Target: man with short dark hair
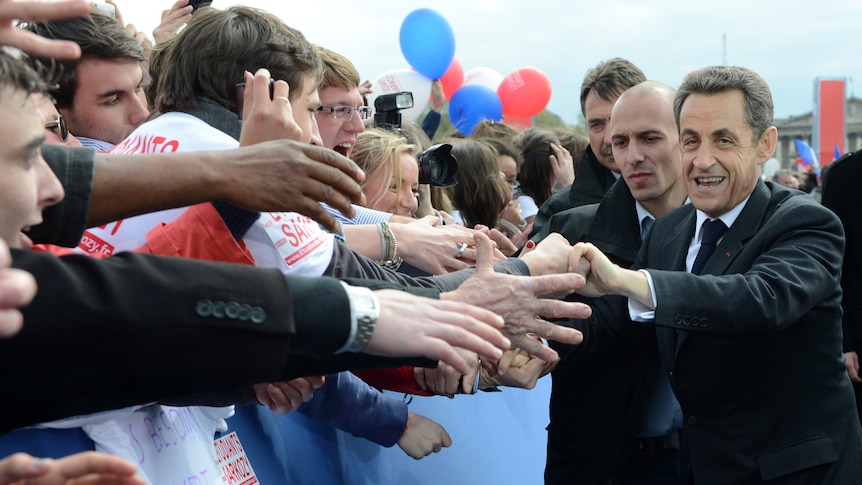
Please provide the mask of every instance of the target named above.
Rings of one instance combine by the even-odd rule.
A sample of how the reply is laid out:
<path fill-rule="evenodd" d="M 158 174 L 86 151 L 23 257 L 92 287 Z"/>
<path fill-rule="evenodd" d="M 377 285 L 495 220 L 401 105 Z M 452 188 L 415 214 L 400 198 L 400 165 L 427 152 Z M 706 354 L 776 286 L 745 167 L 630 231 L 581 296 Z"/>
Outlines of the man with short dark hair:
<path fill-rule="evenodd" d="M 567 189 L 559 191 L 543 203 L 535 219 L 531 237 L 536 235 L 551 216 L 559 212 L 573 207 L 600 202 L 605 193 L 619 176 L 620 171 L 614 160 L 611 147 L 606 140 L 606 134 L 612 109 L 618 97 L 627 89 L 646 80 L 645 76 L 639 68 L 629 61 L 621 58 L 613 58 L 602 62 L 588 72 L 582 83 L 580 97 L 581 111 L 586 122 L 590 143 L 582 158 L 573 184 Z"/>
<path fill-rule="evenodd" d="M 140 45 L 117 20 L 95 9 L 89 16 L 78 18 L 46 21 L 26 24 L 24 28 L 46 38 L 76 42 L 81 48 L 81 58 L 73 61 L 59 62 L 60 68 L 54 73 L 49 93 L 54 97 L 58 111 L 63 115 L 71 132 L 86 146 L 105 152 L 121 141 L 146 120 L 149 114 L 142 84 L 144 77 L 144 54 Z M 35 66 L 56 61 L 33 57 L 29 61 Z"/>

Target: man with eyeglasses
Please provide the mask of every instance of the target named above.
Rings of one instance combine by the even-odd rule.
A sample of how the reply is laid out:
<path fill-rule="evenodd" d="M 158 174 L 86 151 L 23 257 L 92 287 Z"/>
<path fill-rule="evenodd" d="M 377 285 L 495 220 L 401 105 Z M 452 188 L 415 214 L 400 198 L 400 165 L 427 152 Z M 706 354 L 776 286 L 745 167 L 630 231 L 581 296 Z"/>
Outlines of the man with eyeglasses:
<path fill-rule="evenodd" d="M 55 105 L 48 97 L 41 94 L 35 94 L 34 98 L 37 109 L 43 121 L 45 128 L 46 143 L 50 144 L 71 146 L 78 147 L 82 146 L 81 142 L 73 135 L 69 131 L 65 118 L 58 112 Z"/>

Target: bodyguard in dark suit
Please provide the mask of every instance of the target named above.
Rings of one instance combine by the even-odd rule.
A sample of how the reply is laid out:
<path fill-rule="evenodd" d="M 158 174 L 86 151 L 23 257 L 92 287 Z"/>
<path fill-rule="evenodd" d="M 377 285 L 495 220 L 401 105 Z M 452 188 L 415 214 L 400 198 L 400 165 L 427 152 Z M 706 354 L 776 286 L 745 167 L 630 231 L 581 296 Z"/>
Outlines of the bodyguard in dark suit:
<path fill-rule="evenodd" d="M 555 344 L 562 360 L 553 371 L 545 484 L 585 483 L 681 483 L 684 459 L 679 432 L 681 420 L 674 424 L 675 407 L 666 381 L 659 384 L 659 358 L 653 328 L 646 326 L 632 326 L 628 318 L 624 316 L 602 325 L 593 325 L 586 321 L 568 321 L 586 335 L 581 345 Z M 606 142 L 613 147 L 614 158 L 621 172 L 621 179 L 612 186 L 599 204 L 585 205 L 556 213 L 534 240 L 544 238 L 549 232 L 558 232 L 572 242 L 587 241 L 595 244 L 618 266 L 631 267 L 652 221 L 686 202 L 686 188 L 681 179 L 681 158 L 678 133 L 673 116 L 674 89 L 660 83 L 647 81 L 626 90 L 615 103 Z M 584 396 L 601 396 L 601 399 L 585 399 Z"/>
<path fill-rule="evenodd" d="M 806 195 L 760 181 L 760 166 L 773 155 L 777 139 L 771 96 L 767 85 L 756 73 L 743 68 L 720 66 L 698 70 L 685 80 L 676 95 L 675 110 L 683 156 L 683 176 L 692 202 L 658 220 L 645 240 L 635 266 L 647 269 L 633 272 L 614 265 L 591 244 L 577 243 L 573 257 L 581 272 L 589 270 L 589 282 L 581 292 L 590 296 L 612 293 L 628 297 L 627 310 L 638 325 L 654 325 L 663 364 L 684 413 L 695 484 L 758 483 L 840 484 L 862 483 L 862 439 L 852 389 L 844 371 L 841 349 L 840 273 L 844 242 L 840 220 Z M 713 227 L 729 226 L 723 235 Z"/>
<path fill-rule="evenodd" d="M 841 281 L 843 293 L 843 329 L 845 365 L 854 387 L 860 419 L 862 419 L 862 382 L 859 355 L 862 351 L 862 211 L 862 193 L 859 189 L 859 182 L 862 178 L 862 150 L 849 154 L 828 165 L 822 188 L 822 204 L 833 211 L 841 220 L 844 228 L 846 241 Z"/>
<path fill-rule="evenodd" d="M 619 58 L 612 58 L 601 62 L 587 73 L 582 83 L 580 95 L 581 110 L 587 125 L 590 144 L 584 153 L 573 184 L 555 194 L 542 204 L 533 224 L 531 239 L 535 236 L 553 215 L 564 210 L 588 204 L 599 203 L 606 192 L 617 179 L 619 171 L 614 159 L 606 134 L 608 128 L 611 111 L 618 97 L 627 89 L 646 80 L 645 76 L 639 68 L 627 60 Z"/>

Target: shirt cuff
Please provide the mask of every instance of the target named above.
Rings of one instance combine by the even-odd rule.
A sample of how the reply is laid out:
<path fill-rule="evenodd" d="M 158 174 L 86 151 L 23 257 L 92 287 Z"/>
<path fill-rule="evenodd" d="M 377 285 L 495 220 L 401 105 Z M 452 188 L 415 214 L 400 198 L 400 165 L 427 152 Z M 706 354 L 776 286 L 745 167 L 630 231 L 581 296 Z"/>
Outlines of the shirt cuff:
<path fill-rule="evenodd" d="M 636 300 L 630 298 L 628 301 L 628 306 L 630 317 L 634 322 L 652 322 L 655 318 L 655 310 L 650 308 Z M 653 307 L 654 309 L 657 305 L 653 281 L 649 272 L 642 269 L 639 271 L 645 274 L 649 287 L 652 299 Z"/>

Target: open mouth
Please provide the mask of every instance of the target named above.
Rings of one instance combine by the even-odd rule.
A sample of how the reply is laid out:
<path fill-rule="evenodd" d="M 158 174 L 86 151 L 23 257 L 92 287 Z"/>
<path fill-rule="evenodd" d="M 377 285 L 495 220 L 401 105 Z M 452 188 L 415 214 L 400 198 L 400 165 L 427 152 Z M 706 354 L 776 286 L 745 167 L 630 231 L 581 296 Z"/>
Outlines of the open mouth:
<path fill-rule="evenodd" d="M 713 176 L 711 177 L 701 177 L 695 178 L 696 183 L 700 186 L 709 187 L 714 186 L 719 184 L 723 181 L 725 177 L 717 176 Z"/>
<path fill-rule="evenodd" d="M 352 144 L 346 143 L 343 144 L 335 145 L 334 150 L 340 154 L 346 157 L 348 156 L 352 148 Z"/>

